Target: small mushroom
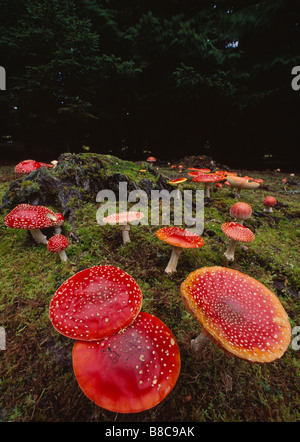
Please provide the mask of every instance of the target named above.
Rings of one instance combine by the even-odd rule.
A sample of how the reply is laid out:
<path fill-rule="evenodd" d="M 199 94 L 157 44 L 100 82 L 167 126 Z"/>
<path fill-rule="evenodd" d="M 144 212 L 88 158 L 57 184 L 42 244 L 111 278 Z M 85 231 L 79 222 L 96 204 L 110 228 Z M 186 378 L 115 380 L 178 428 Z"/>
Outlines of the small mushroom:
<path fill-rule="evenodd" d="M 194 177 L 192 181 L 195 182 L 200 182 L 204 183 L 205 187 L 205 197 L 210 198 L 210 187 L 211 183 L 215 183 L 223 180 L 225 178 L 221 175 L 220 175 L 212 173 L 206 173 L 200 172 L 202 173 L 199 173 L 195 176 Z"/>
<path fill-rule="evenodd" d="M 200 248 L 205 244 L 202 238 L 193 232 L 181 228 L 175 227 L 164 227 L 156 232 L 156 237 L 167 243 L 172 245 L 172 253 L 168 264 L 165 270 L 166 273 L 172 273 L 176 271 L 179 257 L 181 253 L 183 248 Z"/>
<path fill-rule="evenodd" d="M 156 163 L 156 158 L 152 156 L 151 156 L 147 158 L 147 162 L 149 163 L 152 168 L 155 161 Z"/>
<path fill-rule="evenodd" d="M 236 270 L 224 267 L 216 266 L 201 268 L 189 274 L 181 286 L 181 293 L 183 301 L 187 309 L 201 325 L 203 331 L 192 343 L 192 348 L 199 352 L 208 339 L 225 351 L 226 355 L 235 357 L 249 362 L 262 363 L 271 362 L 281 357 L 288 348 L 291 337 L 291 328 L 288 316 L 276 295 L 260 282 L 251 277 Z"/>
<path fill-rule="evenodd" d="M 47 244 L 47 237 L 39 230 L 45 228 L 52 227 L 57 220 L 54 212 L 44 206 L 37 206 L 26 204 L 21 204 L 17 206 L 6 216 L 4 221 L 6 226 L 11 228 L 29 230 L 34 240 L 38 243 Z"/>
<path fill-rule="evenodd" d="M 252 209 L 250 205 L 246 203 L 242 202 L 238 202 L 234 204 L 233 205 L 230 210 L 230 216 L 236 220 L 239 224 L 243 225 L 244 220 L 246 220 L 250 218 L 252 213 Z"/>
<path fill-rule="evenodd" d="M 130 241 L 129 230 L 130 232 L 130 224 L 127 223 L 130 223 L 135 222 L 143 218 L 144 214 L 141 212 L 129 212 L 131 211 L 127 212 L 116 213 L 103 218 L 102 222 L 109 224 L 119 224 L 121 228 L 122 234 L 123 244 L 129 243 Z"/>
<path fill-rule="evenodd" d="M 228 249 L 226 250 L 224 254 L 228 261 L 233 261 L 234 259 L 236 244 L 238 242 L 250 242 L 254 240 L 255 236 L 252 231 L 243 225 L 236 222 L 229 222 L 222 224 L 221 228 L 224 234 L 230 238 Z"/>
<path fill-rule="evenodd" d="M 177 178 L 170 181 L 168 183 L 172 185 L 177 187 L 177 195 L 180 196 L 180 184 L 181 184 L 186 181 L 187 181 L 187 178 L 181 177 L 183 178 Z"/>
<path fill-rule="evenodd" d="M 59 257 L 60 257 L 61 261 L 66 262 L 68 259 L 65 250 L 68 246 L 69 243 L 68 238 L 63 235 L 59 234 L 57 234 L 48 239 L 47 247 L 48 251 L 52 252 L 53 253 L 58 253 Z"/>
<path fill-rule="evenodd" d="M 79 386 L 87 397 L 101 407 L 107 410 L 118 413 L 137 413 L 152 408 L 163 401 L 175 386 L 179 375 L 181 363 L 179 347 L 171 330 L 158 318 L 148 313 L 141 312 L 133 323 L 124 330 L 100 341 L 91 343 L 79 341 L 74 344 L 72 357 L 74 373 Z"/>
<path fill-rule="evenodd" d="M 142 293 L 137 283 L 132 277 L 122 270 L 116 267 L 109 265 L 105 266 L 97 266 L 80 271 L 65 281 L 58 289 L 52 297 L 49 308 L 49 318 L 54 328 L 63 335 L 73 339 L 91 341 L 102 339 L 120 331 L 131 324 L 135 319 L 140 311 L 142 304 Z"/>
<path fill-rule="evenodd" d="M 263 204 L 265 208 L 264 207 L 264 211 L 269 212 L 267 213 L 273 212 L 273 207 L 275 207 L 277 203 L 277 201 L 274 197 L 270 196 L 268 196 L 263 200 Z"/>

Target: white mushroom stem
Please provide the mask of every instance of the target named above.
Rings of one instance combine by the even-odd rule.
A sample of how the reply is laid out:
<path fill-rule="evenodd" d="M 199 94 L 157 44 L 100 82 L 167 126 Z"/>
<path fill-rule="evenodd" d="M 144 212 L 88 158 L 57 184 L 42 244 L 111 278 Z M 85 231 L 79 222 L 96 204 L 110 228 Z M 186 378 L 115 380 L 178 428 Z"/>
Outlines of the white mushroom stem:
<path fill-rule="evenodd" d="M 45 244 L 49 243 L 48 242 L 47 237 L 38 229 L 31 229 L 30 232 L 32 236 L 35 241 L 35 242 Z"/>
<path fill-rule="evenodd" d="M 236 246 L 237 241 L 232 239 L 231 238 L 229 244 L 228 248 L 224 254 L 226 258 L 230 261 L 233 261 L 234 259 L 235 248 Z"/>
<path fill-rule="evenodd" d="M 270 212 L 268 213 L 273 212 L 273 210 L 271 206 L 267 206 L 263 209 L 265 210 L 263 211 Z"/>
<path fill-rule="evenodd" d="M 210 183 L 205 183 L 205 197 L 210 198 Z"/>
<path fill-rule="evenodd" d="M 65 262 L 69 259 L 68 258 L 65 251 L 64 250 L 60 252 L 59 251 L 59 256 L 61 260 L 61 261 Z"/>
<path fill-rule="evenodd" d="M 126 224 L 128 225 L 121 225 L 122 235 L 123 240 L 123 244 L 128 243 L 130 242 L 130 238 L 129 233 L 130 229 L 130 225 Z"/>
<path fill-rule="evenodd" d="M 245 220 L 241 219 L 236 218 L 236 222 L 242 225 L 243 225 L 244 221 Z"/>
<path fill-rule="evenodd" d="M 201 351 L 207 344 L 209 340 L 203 333 L 202 331 L 196 338 L 191 340 L 191 347 L 193 351 L 197 352 L 201 352 Z"/>
<path fill-rule="evenodd" d="M 236 187 L 236 198 L 238 198 L 238 200 L 241 196 L 240 191 L 241 193 L 241 187 Z"/>
<path fill-rule="evenodd" d="M 179 257 L 182 251 L 181 247 L 173 246 L 172 251 L 172 253 L 168 264 L 165 270 L 166 273 L 171 273 L 176 271 Z"/>

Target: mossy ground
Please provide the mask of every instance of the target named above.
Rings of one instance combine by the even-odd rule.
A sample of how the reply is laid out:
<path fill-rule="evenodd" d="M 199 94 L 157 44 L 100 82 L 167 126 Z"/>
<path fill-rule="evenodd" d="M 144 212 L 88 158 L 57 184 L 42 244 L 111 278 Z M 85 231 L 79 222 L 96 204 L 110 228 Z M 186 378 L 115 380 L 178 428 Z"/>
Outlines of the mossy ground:
<path fill-rule="evenodd" d="M 300 194 L 288 191 L 300 191 L 300 185 L 289 186 L 286 193 L 281 182 L 283 174 L 272 172 L 246 171 L 249 176 L 264 179 L 264 185 L 255 191 L 243 191 L 241 200 L 251 204 L 254 214 L 245 224 L 255 233 L 255 240 L 250 244 L 237 246 L 235 263 L 229 264 L 223 255 L 229 241 L 221 231 L 221 224 L 230 220 L 229 209 L 237 200 L 232 197 L 230 189 L 225 186 L 218 192 L 213 191 L 211 201 L 205 203 L 204 245 L 201 249 L 185 250 L 180 257 L 177 272 L 171 276 L 164 273 L 172 248 L 156 238 L 155 233 L 160 226 L 147 225 L 131 227 L 131 243 L 123 245 L 120 230 L 113 226 L 99 226 L 96 221 L 97 202 L 84 204 L 77 210 L 76 225 L 65 223 L 63 233 L 70 236 L 70 244 L 67 250 L 68 263 L 61 263 L 57 255 L 48 254 L 46 246 L 35 244 L 27 232 L 6 228 L 4 222 L 5 210 L 0 216 L 0 324 L 6 330 L 6 350 L 0 351 L 0 420 L 13 422 L 46 421 L 51 422 L 86 421 L 119 422 L 216 422 L 285 421 L 294 422 L 299 420 L 300 388 L 300 352 L 290 347 L 281 359 L 269 364 L 257 365 L 228 357 L 210 342 L 199 359 L 190 349 L 190 340 L 199 333 L 199 325 L 186 310 L 181 300 L 180 285 L 191 271 L 204 266 L 230 266 L 257 279 L 278 295 L 289 316 L 292 328 L 300 325 L 299 297 L 300 281 L 299 251 L 300 215 Z M 144 298 L 142 310 L 158 316 L 174 333 L 180 347 L 182 367 L 177 384 L 164 401 L 153 409 L 133 415 L 117 414 L 99 408 L 81 392 L 73 373 L 71 352 L 74 342 L 56 332 L 48 319 L 48 305 L 55 291 L 67 278 L 85 268 L 105 264 L 110 264 L 121 268 L 135 278 L 143 293 Z M 0 186 L 1 198 L 14 178 L 12 167 L 1 167 L 0 172 Z M 262 201 L 266 195 L 274 195 L 280 205 L 270 214 L 263 213 Z M 165 175 L 174 178 L 179 175 L 166 168 L 158 170 Z M 189 189 L 194 186 L 189 179 L 181 188 Z M 300 176 L 295 176 L 295 181 L 300 183 Z"/>

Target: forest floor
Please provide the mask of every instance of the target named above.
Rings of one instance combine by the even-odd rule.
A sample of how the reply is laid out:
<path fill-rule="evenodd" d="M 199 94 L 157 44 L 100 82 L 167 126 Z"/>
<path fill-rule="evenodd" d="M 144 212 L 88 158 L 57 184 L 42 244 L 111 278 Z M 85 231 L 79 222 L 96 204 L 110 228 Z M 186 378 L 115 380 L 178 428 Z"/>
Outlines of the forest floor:
<path fill-rule="evenodd" d="M 221 224 L 230 220 L 229 209 L 236 201 L 227 185 L 211 194 L 211 200 L 205 202 L 203 239 L 205 245 L 199 249 L 187 249 L 181 254 L 176 274 L 169 275 L 164 272 L 171 253 L 171 246 L 159 240 L 154 233 L 162 226 L 131 226 L 131 242 L 123 246 L 120 230 L 113 226 L 99 226 L 96 221 L 97 203 L 83 204 L 77 212 L 76 227 L 77 239 L 70 237 L 70 244 L 67 250 L 68 262 L 63 264 L 57 255 L 48 253 L 46 246 L 34 243 L 26 231 L 7 229 L 4 224 L 5 209 L 0 215 L 0 324 L 6 331 L 6 350 L 0 350 L 0 422 L 237 422 L 297 422 L 300 418 L 300 351 L 292 343 L 281 359 L 267 364 L 252 364 L 230 357 L 210 342 L 199 357 L 190 349 L 190 340 L 199 334 L 200 328 L 197 322 L 186 310 L 181 299 L 180 286 L 191 271 L 206 266 L 227 266 L 253 277 L 265 285 L 278 296 L 289 317 L 292 328 L 300 326 L 300 267 L 299 263 L 300 235 L 300 176 L 294 176 L 294 184 L 284 189 L 281 180 L 290 175 L 271 171 L 251 171 L 241 172 L 255 178 L 261 178 L 265 181 L 256 191 L 242 191 L 240 200 L 249 203 L 253 210 L 251 218 L 244 224 L 256 234 L 253 243 L 237 245 L 235 262 L 229 264 L 224 255 L 229 240 L 221 231 Z M 75 378 L 72 365 L 72 350 L 74 342 L 56 332 L 49 320 L 48 309 L 52 296 L 65 280 L 79 271 L 97 265 L 109 265 L 121 268 L 135 279 L 142 291 L 144 297 L 142 310 L 157 316 L 171 329 L 179 345 L 181 357 L 181 370 L 175 387 L 159 405 L 142 413 L 128 414 L 113 413 L 97 406 L 84 395 Z M 14 178 L 13 166 L 1 166 L 0 171 L 0 199 Z M 263 199 L 271 194 L 279 201 L 273 212 L 268 214 L 263 211 Z M 158 169 L 164 176 L 175 178 L 179 174 L 166 167 Z M 67 236 L 70 232 L 70 226 L 66 220 L 62 231 Z M 182 190 L 196 187 L 189 179 L 183 186 Z M 188 176 L 184 170 L 181 175 Z"/>

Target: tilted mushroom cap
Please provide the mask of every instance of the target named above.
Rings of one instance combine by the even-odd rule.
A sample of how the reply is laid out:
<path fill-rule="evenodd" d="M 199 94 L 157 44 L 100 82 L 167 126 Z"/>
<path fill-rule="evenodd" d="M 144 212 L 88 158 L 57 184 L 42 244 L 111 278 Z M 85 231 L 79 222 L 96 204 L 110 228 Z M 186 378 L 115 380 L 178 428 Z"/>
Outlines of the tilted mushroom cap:
<path fill-rule="evenodd" d="M 224 234 L 230 238 L 236 241 L 243 242 L 250 242 L 254 240 L 255 236 L 253 232 L 249 229 L 243 225 L 240 224 L 236 222 L 228 222 L 222 224 L 221 228 Z"/>
<path fill-rule="evenodd" d="M 202 238 L 193 232 L 188 230 L 176 227 L 164 227 L 156 232 L 156 236 L 160 239 L 171 245 L 184 248 L 199 248 L 203 246 L 204 242 Z"/>
<path fill-rule="evenodd" d="M 277 204 L 277 200 L 273 197 L 271 196 L 264 198 L 263 204 L 267 207 L 273 207 Z"/>
<path fill-rule="evenodd" d="M 34 160 L 30 159 L 19 162 L 15 167 L 15 173 L 20 174 L 27 174 L 41 167 L 41 164 L 38 162 Z"/>
<path fill-rule="evenodd" d="M 140 311 L 142 303 L 142 293 L 136 281 L 129 275 L 122 270 L 113 266 L 108 265 L 106 266 L 97 266 L 83 270 L 74 275 L 65 281 L 55 293 L 50 303 L 49 310 L 49 317 L 55 329 L 61 334 L 74 339 L 91 341 L 101 339 L 119 331 L 131 324 Z"/>
<path fill-rule="evenodd" d="M 261 363 L 273 361 L 281 357 L 288 347 L 291 337 L 291 328 L 288 317 L 278 298 L 265 286 L 253 278 L 236 270 L 224 267 L 214 266 L 216 267 L 203 267 L 191 273 L 181 285 L 181 294 L 186 307 L 202 326 L 203 333 L 211 338 L 213 342 L 234 356 L 248 361 Z"/>
<path fill-rule="evenodd" d="M 195 175 L 192 181 L 195 182 L 208 182 L 206 183 L 222 181 L 224 179 L 222 175 L 215 174 L 211 173 L 201 173 L 199 174 Z"/>
<path fill-rule="evenodd" d="M 50 252 L 57 253 L 58 253 L 66 249 L 67 248 L 69 243 L 68 238 L 63 235 L 59 234 L 56 234 L 49 239 L 47 244 L 47 248 Z"/>
<path fill-rule="evenodd" d="M 246 220 L 250 218 L 252 213 L 252 209 L 250 205 L 246 203 L 242 202 L 238 202 L 234 204 L 233 205 L 230 210 L 230 215 L 234 218 L 240 219 L 242 220 Z"/>
<path fill-rule="evenodd" d="M 35 206 L 27 204 L 21 204 L 17 206 L 6 216 L 4 221 L 6 226 L 17 229 L 24 229 L 28 230 L 39 229 L 47 228 L 53 226 L 53 219 L 56 219 L 53 211 L 44 206 Z"/>
<path fill-rule="evenodd" d="M 73 349 L 73 366 L 75 375 L 79 385 L 87 397 L 103 408 L 114 412 L 125 413 L 136 413 L 152 408 L 162 401 L 171 391 L 175 385 L 180 371 L 180 354 L 178 345 L 174 336 L 170 330 L 163 322 L 153 315 L 141 312 L 137 317 L 135 321 L 121 333 L 116 334 L 97 342 L 90 343 L 86 342 L 76 342 Z"/>
<path fill-rule="evenodd" d="M 124 224 L 136 221 L 143 218 L 145 215 L 141 212 L 123 212 L 119 213 L 116 213 L 103 218 L 103 222 L 110 224 Z"/>
<path fill-rule="evenodd" d="M 172 185 L 176 185 L 184 182 L 187 181 L 187 178 L 181 177 L 183 178 L 177 178 L 170 181 L 168 183 Z"/>
<path fill-rule="evenodd" d="M 248 177 L 244 177 L 232 176 L 227 175 L 226 179 L 232 187 L 238 187 L 242 189 L 254 190 L 260 186 L 260 182 L 250 181 Z"/>

